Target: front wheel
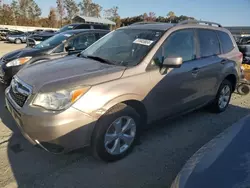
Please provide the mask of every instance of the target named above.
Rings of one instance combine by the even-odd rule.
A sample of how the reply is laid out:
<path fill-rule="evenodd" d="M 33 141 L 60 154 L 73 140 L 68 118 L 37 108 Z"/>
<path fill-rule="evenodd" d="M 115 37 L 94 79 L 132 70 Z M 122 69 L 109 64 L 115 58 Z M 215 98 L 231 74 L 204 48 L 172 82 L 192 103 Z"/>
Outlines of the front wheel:
<path fill-rule="evenodd" d="M 21 39 L 16 39 L 15 42 L 17 44 L 21 44 L 22 43 Z"/>
<path fill-rule="evenodd" d="M 135 144 L 137 137 L 138 139 L 138 134 L 140 122 L 140 117 L 136 111 L 133 108 L 122 103 L 115 106 L 106 113 L 98 122 L 95 128 L 92 138 L 92 149 L 95 156 L 105 161 L 109 162 L 116 161 L 124 157 L 131 152 Z"/>
<path fill-rule="evenodd" d="M 228 80 L 224 80 L 220 86 L 220 87 L 217 93 L 216 97 L 210 107 L 211 111 L 215 113 L 219 113 L 224 112 L 227 108 L 229 104 L 231 98 L 232 92 L 232 84 Z"/>

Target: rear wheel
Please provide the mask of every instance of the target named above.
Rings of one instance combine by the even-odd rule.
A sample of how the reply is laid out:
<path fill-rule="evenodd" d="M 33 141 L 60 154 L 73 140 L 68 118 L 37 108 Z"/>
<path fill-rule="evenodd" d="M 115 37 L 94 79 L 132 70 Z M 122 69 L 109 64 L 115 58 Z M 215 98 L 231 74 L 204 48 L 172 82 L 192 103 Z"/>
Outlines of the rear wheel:
<path fill-rule="evenodd" d="M 22 43 L 21 39 L 16 39 L 15 42 L 17 44 L 21 44 Z"/>
<path fill-rule="evenodd" d="M 135 144 L 137 137 L 138 139 L 138 134 L 140 122 L 140 118 L 136 111 L 131 107 L 124 104 L 118 104 L 111 109 L 99 120 L 95 128 L 92 138 L 92 147 L 94 155 L 102 160 L 110 162 L 115 161 L 121 159 L 131 152 Z"/>
<path fill-rule="evenodd" d="M 215 113 L 220 113 L 224 111 L 225 111 L 229 104 L 231 98 L 232 92 L 232 84 L 228 80 L 224 80 L 220 86 L 220 87 L 217 93 L 216 97 L 213 102 L 210 106 L 211 111 Z"/>

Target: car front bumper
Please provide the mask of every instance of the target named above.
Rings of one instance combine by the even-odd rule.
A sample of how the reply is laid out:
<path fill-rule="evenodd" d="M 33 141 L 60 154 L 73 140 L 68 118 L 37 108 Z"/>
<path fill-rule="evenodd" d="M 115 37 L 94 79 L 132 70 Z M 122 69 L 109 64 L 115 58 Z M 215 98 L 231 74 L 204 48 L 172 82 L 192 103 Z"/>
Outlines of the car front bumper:
<path fill-rule="evenodd" d="M 12 99 L 8 92 L 9 88 L 6 88 L 5 95 L 6 105 L 9 111 L 16 122 L 24 137 L 32 143 L 32 144 L 41 146 L 44 149 L 51 152 L 56 153 L 66 152 L 72 150 L 84 147 L 90 145 L 91 141 L 91 136 L 95 125 L 96 119 L 72 107 L 62 112 L 58 113 L 39 112 L 35 109 L 33 110 L 31 106 L 28 111 L 18 107 Z"/>
<path fill-rule="evenodd" d="M 3 83 L 7 85 L 9 85 L 14 75 L 18 73 L 17 72 L 23 68 L 25 66 L 23 65 L 19 65 L 21 66 L 7 67 L 0 66 L 0 82 Z"/>

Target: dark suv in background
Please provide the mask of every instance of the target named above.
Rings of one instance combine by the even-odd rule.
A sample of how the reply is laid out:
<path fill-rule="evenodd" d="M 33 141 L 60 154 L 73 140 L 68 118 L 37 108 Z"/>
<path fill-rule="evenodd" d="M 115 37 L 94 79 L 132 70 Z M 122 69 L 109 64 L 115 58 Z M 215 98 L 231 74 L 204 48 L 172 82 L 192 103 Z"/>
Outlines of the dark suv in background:
<path fill-rule="evenodd" d="M 44 41 L 37 45 L 32 48 L 25 48 L 11 52 L 3 56 L 0 60 L 0 81 L 6 84 L 9 84 L 13 76 L 21 69 L 25 66 L 35 63 L 52 59 L 60 58 L 65 56 L 75 54 L 80 52 L 108 33 L 108 31 L 104 30 L 99 30 L 84 29 L 80 30 L 73 30 L 60 33 Z"/>
<path fill-rule="evenodd" d="M 30 47 L 31 47 L 55 35 L 56 34 L 70 30 L 83 29 L 94 29 L 109 30 L 109 26 L 108 25 L 96 24 L 77 23 L 76 23 L 72 24 L 70 24 L 63 27 L 58 31 L 54 33 L 55 32 L 44 32 L 38 33 L 29 37 L 27 40 L 27 46 Z"/>
<path fill-rule="evenodd" d="M 244 36 L 246 37 L 242 37 L 238 39 L 237 44 L 239 48 L 239 50 L 243 53 L 244 59 L 249 59 L 250 57 L 250 36 Z"/>

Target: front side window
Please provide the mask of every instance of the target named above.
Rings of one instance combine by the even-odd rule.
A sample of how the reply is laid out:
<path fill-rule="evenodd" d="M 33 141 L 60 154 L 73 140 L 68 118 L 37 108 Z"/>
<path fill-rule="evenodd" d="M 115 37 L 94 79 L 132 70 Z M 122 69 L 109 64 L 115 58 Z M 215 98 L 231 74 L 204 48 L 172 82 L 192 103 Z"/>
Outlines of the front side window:
<path fill-rule="evenodd" d="M 219 37 L 222 47 L 223 51 L 223 53 L 227 53 L 231 51 L 234 47 L 232 41 L 230 37 L 227 33 L 221 31 L 217 31 L 217 33 Z"/>
<path fill-rule="evenodd" d="M 200 51 L 200 57 L 207 57 L 215 55 L 219 55 L 220 53 L 220 47 L 218 38 L 216 32 L 212 30 L 203 29 L 199 29 L 197 30 L 198 34 L 199 43 Z"/>
<path fill-rule="evenodd" d="M 77 50 L 81 50 L 85 49 L 96 41 L 96 38 L 94 33 L 85 33 L 87 34 L 83 34 L 76 37 L 70 41 L 68 45 L 75 48 Z"/>
<path fill-rule="evenodd" d="M 164 31 L 152 30 L 130 29 L 119 29 L 108 34 L 99 40 L 93 45 L 91 46 L 81 54 L 86 57 L 89 56 L 97 56 L 103 59 L 105 59 L 113 63 L 118 65 L 129 66 L 134 66 L 140 63 L 143 58 L 144 58 L 154 45 L 161 37 Z"/>
<path fill-rule="evenodd" d="M 157 51 L 153 60 L 156 65 L 163 63 L 163 60 L 168 57 L 182 57 L 183 62 L 189 61 L 194 59 L 195 57 L 195 50 L 194 35 L 194 31 L 191 29 L 185 29 L 187 30 L 183 30 L 177 31 L 171 34 L 166 40 L 163 44 L 161 48 Z"/>
<path fill-rule="evenodd" d="M 90 25 L 84 24 L 77 26 L 76 29 L 90 29 L 91 28 Z"/>

